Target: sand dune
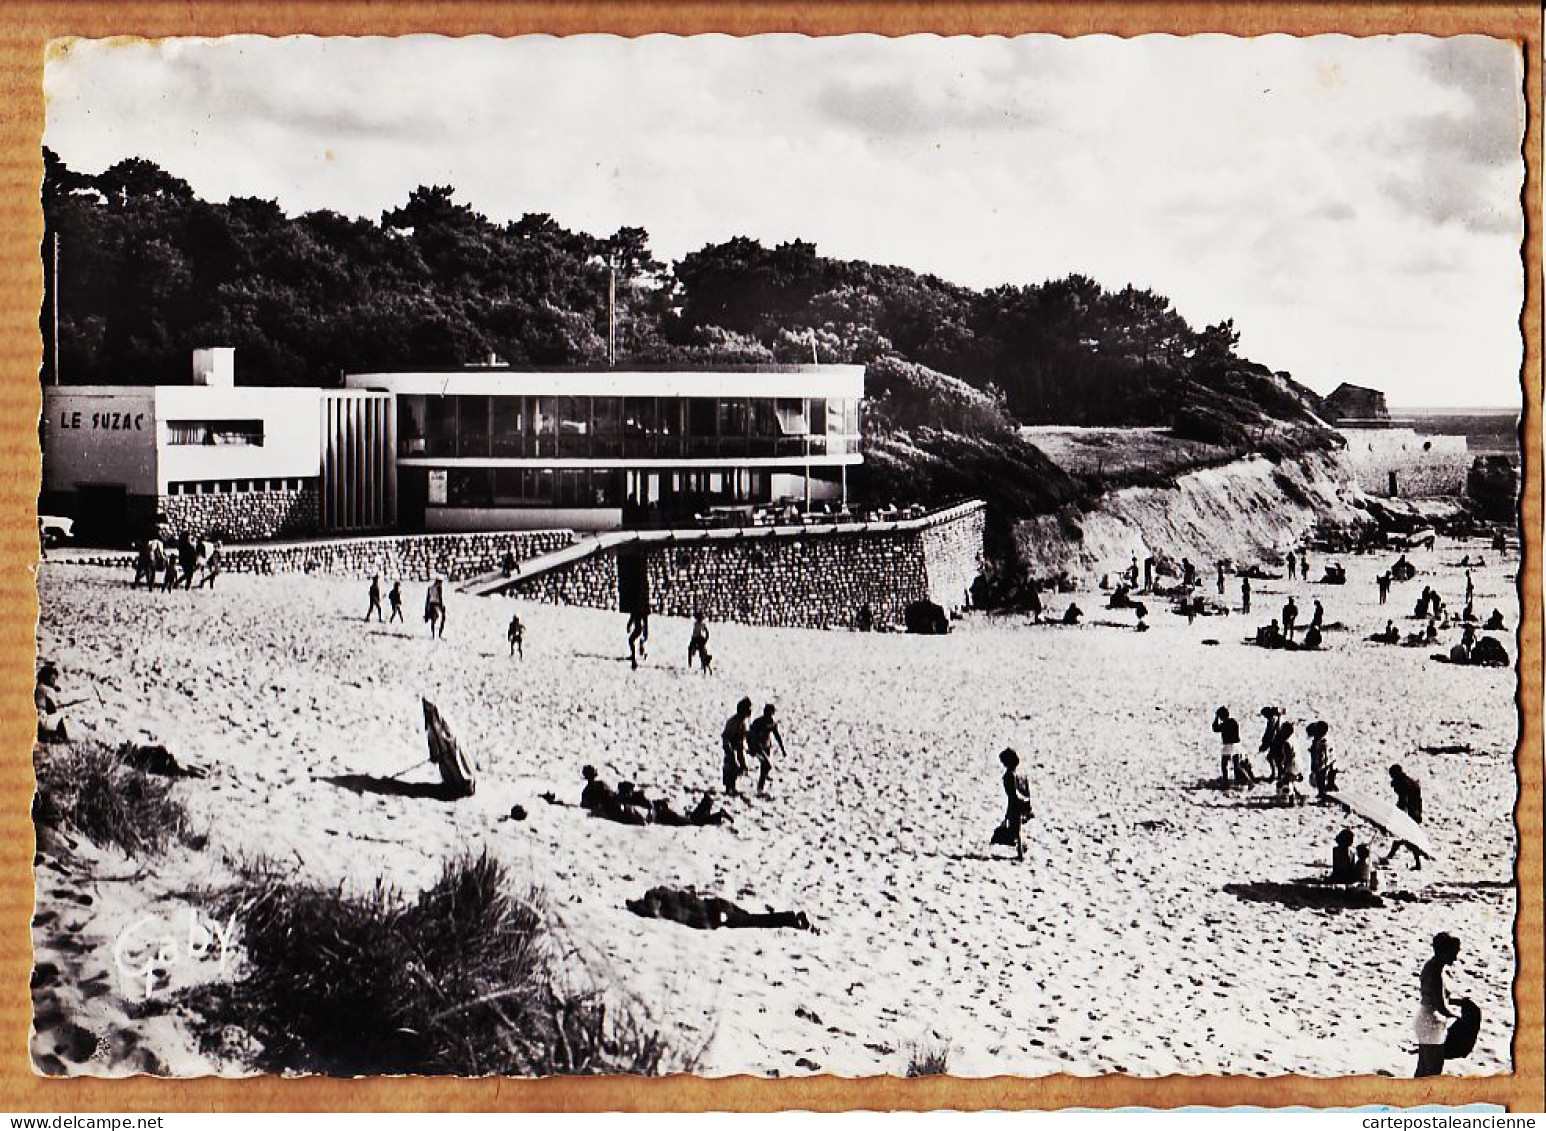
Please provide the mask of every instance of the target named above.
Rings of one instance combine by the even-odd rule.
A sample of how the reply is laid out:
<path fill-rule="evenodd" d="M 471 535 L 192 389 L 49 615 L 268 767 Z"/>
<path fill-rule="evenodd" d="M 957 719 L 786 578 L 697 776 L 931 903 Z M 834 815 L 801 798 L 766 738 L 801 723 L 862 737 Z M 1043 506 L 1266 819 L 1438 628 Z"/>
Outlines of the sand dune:
<path fill-rule="evenodd" d="M 78 732 L 160 742 L 209 776 L 177 786 L 210 842 L 201 850 L 179 848 L 147 868 L 83 844 L 39 869 L 38 961 L 59 971 L 42 989 L 35 1057 L 50 1071 L 243 1071 L 189 1048 L 188 1018 L 138 996 L 114 966 L 113 943 L 148 914 L 175 921 L 240 861 L 264 855 L 314 879 L 367 886 L 382 876 L 410 891 L 426 884 L 459 846 L 486 846 L 542 887 L 578 958 L 700 1049 L 702 1073 L 901 1073 L 916 1043 L 948 1044 L 953 1074 L 1411 1073 L 1417 975 L 1434 931 L 1457 933 L 1464 947 L 1450 984 L 1486 1014 L 1476 1053 L 1450 1072 L 1506 1073 L 1512 1029 L 1515 673 L 1438 665 L 1428 652 L 1364 642 L 1390 615 L 1400 627 L 1425 582 L 1461 605 L 1460 555 L 1477 544 L 1412 555 L 1421 572 L 1378 609 L 1372 576 L 1388 559 L 1348 558 L 1349 586 L 1258 583 L 1255 617 L 1185 619 L 1155 608 L 1145 635 L 1090 592 L 1076 598 L 1097 623 L 1070 629 L 973 615 L 945 639 L 714 626 L 715 675 L 686 672 L 687 622 L 655 619 L 648 663 L 630 671 L 621 614 L 452 596 L 447 639 L 433 643 L 421 625 L 364 625 L 364 585 L 330 579 L 222 577 L 219 592 L 131 593 L 124 573 L 54 562 L 42 566 L 39 651 L 60 665 L 67 697 L 100 694 L 70 711 Z M 1387 795 L 1386 767 L 1397 760 L 1424 785 L 1427 825 L 1443 854 L 1420 872 L 1387 869 L 1384 905 L 1360 910 L 1285 905 L 1281 884 L 1322 870 L 1346 815 L 1337 807 L 1267 808 L 1269 790 L 1217 791 L 1213 708 L 1230 704 L 1252 749 L 1267 702 L 1299 721 L 1326 719 L 1344 782 Z M 587 818 L 575 806 L 584 762 L 683 807 L 719 783 L 718 730 L 741 695 L 777 704 L 790 754 L 777 762 L 771 797 L 728 801 L 733 828 L 632 828 Z M 457 803 L 379 793 L 365 778 L 394 775 L 425 754 L 419 694 L 438 703 L 482 766 L 478 795 Z M 754 908 L 804 909 L 822 931 L 695 931 L 630 915 L 623 902 L 658 884 L 690 885 Z M 1320 654 L 1268 652 L 1240 643 L 1292 591 L 1346 625 Z M 987 844 L 1003 806 L 996 753 L 1007 744 L 1021 752 L 1037 812 L 1024 865 Z M 1475 603 L 1516 623 L 1515 559 L 1487 553 Z M 209 953 L 171 969 L 173 988 L 229 975 Z M 513 607 L 528 625 L 525 662 L 507 658 L 503 630 Z M 427 762 L 402 780 L 432 781 Z"/>

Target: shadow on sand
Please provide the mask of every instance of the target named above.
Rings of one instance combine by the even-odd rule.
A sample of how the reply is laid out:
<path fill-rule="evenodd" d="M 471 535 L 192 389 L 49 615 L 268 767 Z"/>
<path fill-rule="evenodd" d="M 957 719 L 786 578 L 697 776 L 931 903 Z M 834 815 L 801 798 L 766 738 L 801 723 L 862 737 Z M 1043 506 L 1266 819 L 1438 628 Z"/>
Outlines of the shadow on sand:
<path fill-rule="evenodd" d="M 436 799 L 447 799 L 447 789 L 443 783 L 416 783 L 360 774 L 346 774 L 325 777 L 318 779 L 358 794 L 372 794 L 391 796 Z"/>
<path fill-rule="evenodd" d="M 1322 910 L 1367 909 L 1385 906 L 1382 897 L 1361 888 L 1306 881 L 1281 882 L 1257 881 L 1224 885 L 1223 890 L 1244 902 L 1273 903 L 1286 907 Z"/>

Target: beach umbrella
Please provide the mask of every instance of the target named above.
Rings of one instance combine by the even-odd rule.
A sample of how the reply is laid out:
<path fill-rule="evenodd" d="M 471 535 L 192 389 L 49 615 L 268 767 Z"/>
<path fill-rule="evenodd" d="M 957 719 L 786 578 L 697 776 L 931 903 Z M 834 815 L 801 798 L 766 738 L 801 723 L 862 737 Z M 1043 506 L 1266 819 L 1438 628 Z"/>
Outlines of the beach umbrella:
<path fill-rule="evenodd" d="M 1341 804 L 1351 812 L 1367 821 L 1396 839 L 1413 844 L 1424 854 L 1431 857 L 1436 855 L 1432 842 L 1423 827 L 1396 806 L 1393 801 L 1339 785 L 1338 789 L 1326 795 Z"/>

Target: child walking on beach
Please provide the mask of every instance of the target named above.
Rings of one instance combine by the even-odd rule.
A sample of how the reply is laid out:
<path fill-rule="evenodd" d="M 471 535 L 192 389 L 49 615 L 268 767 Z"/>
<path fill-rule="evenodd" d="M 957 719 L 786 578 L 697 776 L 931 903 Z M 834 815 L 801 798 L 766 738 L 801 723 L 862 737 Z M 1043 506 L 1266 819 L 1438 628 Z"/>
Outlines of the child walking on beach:
<path fill-rule="evenodd" d="M 424 617 L 425 622 L 429 624 L 432 638 L 442 638 L 446 620 L 445 604 L 442 579 L 437 577 L 428 584 Z"/>
<path fill-rule="evenodd" d="M 511 657 L 515 656 L 519 653 L 520 658 L 524 660 L 524 627 L 517 613 L 513 614 L 507 630 L 507 638 L 509 642 Z"/>
<path fill-rule="evenodd" d="M 1015 847 L 1017 861 L 1023 861 L 1025 853 L 1023 839 L 1023 823 L 1033 815 L 1026 775 L 1018 771 L 1019 760 L 1018 753 L 1011 748 L 1007 748 L 1000 753 L 1001 764 L 1005 767 L 1002 781 L 1007 803 L 1006 814 L 1002 825 L 1005 835 L 1004 840 Z"/>
<path fill-rule="evenodd" d="M 388 594 L 388 602 L 391 609 L 390 622 L 404 621 L 402 607 L 401 582 L 395 580 Z"/>
<path fill-rule="evenodd" d="M 747 772 L 746 747 L 748 724 L 753 708 L 752 699 L 743 697 L 737 705 L 736 712 L 727 722 L 722 732 L 722 749 L 723 757 L 722 776 L 726 795 L 738 797 L 737 782 L 740 776 Z"/>
<path fill-rule="evenodd" d="M 383 620 L 382 609 L 382 596 L 379 575 L 373 575 L 371 581 L 368 594 L 368 608 L 364 619 L 368 622 L 373 612 L 380 624 Z"/>
<path fill-rule="evenodd" d="M 775 705 L 766 704 L 760 717 L 750 724 L 747 739 L 748 747 L 759 763 L 759 776 L 757 791 L 759 795 L 764 793 L 766 784 L 771 774 L 771 744 L 776 739 L 782 756 L 788 756 L 775 717 Z"/>
<path fill-rule="evenodd" d="M 712 663 L 712 658 L 707 651 L 707 645 L 709 638 L 709 630 L 704 613 L 699 609 L 695 613 L 687 655 L 687 667 L 691 669 L 695 655 L 699 658 L 702 673 L 707 674 Z"/>

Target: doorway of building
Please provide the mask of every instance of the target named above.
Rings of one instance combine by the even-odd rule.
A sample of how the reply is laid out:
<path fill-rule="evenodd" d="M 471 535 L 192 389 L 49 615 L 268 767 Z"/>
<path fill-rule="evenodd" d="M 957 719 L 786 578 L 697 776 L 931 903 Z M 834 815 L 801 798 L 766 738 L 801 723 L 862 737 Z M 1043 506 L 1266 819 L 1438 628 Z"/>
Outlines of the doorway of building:
<path fill-rule="evenodd" d="M 76 489 L 75 520 L 75 538 L 78 543 L 92 546 L 119 547 L 128 546 L 134 536 L 130 530 L 128 495 L 124 484 L 79 484 Z"/>

